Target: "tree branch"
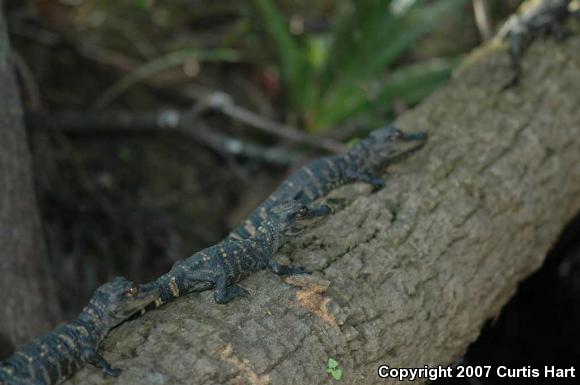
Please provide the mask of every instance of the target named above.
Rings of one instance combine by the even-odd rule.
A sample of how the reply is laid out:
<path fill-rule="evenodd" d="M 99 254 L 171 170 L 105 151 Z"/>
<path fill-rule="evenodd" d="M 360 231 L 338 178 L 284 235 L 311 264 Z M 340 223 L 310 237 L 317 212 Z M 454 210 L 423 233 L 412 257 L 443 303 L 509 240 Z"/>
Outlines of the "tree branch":
<path fill-rule="evenodd" d="M 27 114 L 26 122 L 29 127 L 35 130 L 44 130 L 48 129 L 59 130 L 72 134 L 119 133 L 177 133 L 182 134 L 197 142 L 207 146 L 218 152 L 238 156 L 244 156 L 252 159 L 285 166 L 297 161 L 303 154 L 293 150 L 279 147 L 267 147 L 227 135 L 219 130 L 209 126 L 202 120 L 197 117 L 195 112 L 191 110 L 166 109 L 158 111 L 105 111 L 98 113 L 70 111 L 61 111 L 51 112 L 41 111 Z"/>
<path fill-rule="evenodd" d="M 333 139 L 319 136 L 315 137 L 311 136 L 292 127 L 269 120 L 251 111 L 234 104 L 230 96 L 222 92 L 214 92 L 201 102 L 200 110 L 207 107 L 217 110 L 230 117 L 263 132 L 293 141 L 324 149 L 331 152 L 340 153 L 346 150 L 346 146 L 338 142 Z"/>

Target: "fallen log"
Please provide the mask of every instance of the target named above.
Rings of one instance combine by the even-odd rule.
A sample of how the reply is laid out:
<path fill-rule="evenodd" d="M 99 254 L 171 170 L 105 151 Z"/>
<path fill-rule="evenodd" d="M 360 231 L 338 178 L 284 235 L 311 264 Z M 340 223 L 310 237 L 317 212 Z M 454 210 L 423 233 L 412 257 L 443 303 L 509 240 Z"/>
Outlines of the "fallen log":
<path fill-rule="evenodd" d="M 374 194 L 364 184 L 349 185 L 333 192 L 326 200 L 337 208 L 337 213 L 281 250 L 293 262 L 315 272 L 312 277 L 293 277 L 285 280 L 264 270 L 241 283 L 253 292 L 252 299 L 238 299 L 227 305 L 214 305 L 211 292 L 189 295 L 115 329 L 105 343 L 104 356 L 125 371 L 118 379 L 106 379 L 94 368 L 85 368 L 66 384 L 310 384 L 333 383 L 326 369 L 330 356 L 341 366 L 343 384 L 385 384 L 399 381 L 377 377 L 379 364 L 394 367 L 420 367 L 448 364 L 462 356 L 469 344 L 476 340 L 485 322 L 498 316 L 502 307 L 516 291 L 519 282 L 538 268 L 562 229 L 580 209 L 580 36 L 575 36 L 558 45 L 550 39 L 536 41 L 525 55 L 522 82 L 518 87 L 501 91 L 510 76 L 509 56 L 504 48 L 492 43 L 473 53 L 448 84 L 415 109 L 402 116 L 397 123 L 404 131 L 428 130 L 431 139 L 421 151 L 386 171 L 387 188 Z"/>

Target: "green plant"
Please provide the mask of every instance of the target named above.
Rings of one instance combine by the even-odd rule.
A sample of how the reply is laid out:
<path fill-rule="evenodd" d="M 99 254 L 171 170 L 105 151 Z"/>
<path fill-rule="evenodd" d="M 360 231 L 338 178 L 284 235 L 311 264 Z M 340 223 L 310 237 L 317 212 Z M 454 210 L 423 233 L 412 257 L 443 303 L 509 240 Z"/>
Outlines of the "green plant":
<path fill-rule="evenodd" d="M 342 369 L 340 365 L 334 358 L 330 357 L 329 358 L 327 364 L 326 372 L 332 376 L 337 381 L 341 379 L 343 374 Z"/>
<path fill-rule="evenodd" d="M 415 0 L 348 0 L 338 1 L 332 30 L 323 34 L 306 34 L 299 39 L 289 33 L 286 21 L 272 0 L 254 0 L 270 36 L 275 43 L 284 84 L 292 108 L 301 115 L 308 130 L 313 132 L 324 130 L 344 122 L 349 118 L 371 114 L 377 107 L 388 112 L 396 99 L 406 103 L 416 103 L 447 79 L 458 58 L 437 58 L 401 66 L 395 66 L 418 40 L 441 23 L 443 18 L 459 11 L 466 0 L 443 0 L 437 1 Z"/>

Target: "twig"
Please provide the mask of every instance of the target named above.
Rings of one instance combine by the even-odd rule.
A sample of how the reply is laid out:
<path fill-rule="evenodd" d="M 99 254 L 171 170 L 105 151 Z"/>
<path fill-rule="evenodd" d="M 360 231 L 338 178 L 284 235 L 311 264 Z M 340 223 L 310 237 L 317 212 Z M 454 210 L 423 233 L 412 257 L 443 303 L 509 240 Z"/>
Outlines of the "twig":
<path fill-rule="evenodd" d="M 93 110 L 101 110 L 108 105 L 121 94 L 132 86 L 149 77 L 166 69 L 182 64 L 188 60 L 209 61 L 221 61 L 232 62 L 239 61 L 240 56 L 237 51 L 229 49 L 199 50 L 185 49 L 180 51 L 172 52 L 154 59 L 140 66 L 107 89 L 103 93 L 96 101 L 91 108 Z"/>
<path fill-rule="evenodd" d="M 222 92 L 214 92 L 201 102 L 201 108 L 205 107 L 217 110 L 232 118 L 264 132 L 278 136 L 292 141 L 306 144 L 333 152 L 337 153 L 341 153 L 346 150 L 346 146 L 339 142 L 328 138 L 314 137 L 308 135 L 296 129 L 286 125 L 272 121 L 244 108 L 234 104 L 230 96 Z"/>
<path fill-rule="evenodd" d="M 50 113 L 44 112 L 31 113 L 27 115 L 27 124 L 33 129 L 54 129 L 72 133 L 116 132 L 120 131 L 141 133 L 152 132 L 175 132 L 180 133 L 221 153 L 225 153 L 237 156 L 241 156 L 283 166 L 291 164 L 301 157 L 300 153 L 287 149 L 276 147 L 264 147 L 254 143 L 242 140 L 223 134 L 194 117 L 195 113 L 190 110 L 178 110 L 169 109 L 155 112 L 140 112 L 120 111 L 101 113 L 87 113 L 64 111 Z"/>
<path fill-rule="evenodd" d="M 140 62 L 136 59 L 100 46 L 88 43 L 82 40 L 78 42 L 60 34 L 34 25 L 28 24 L 16 19 L 17 20 L 11 20 L 10 29 L 12 33 L 47 47 L 52 48 L 62 45 L 69 47 L 75 51 L 79 56 L 103 65 L 110 66 L 121 72 L 125 73 L 129 72 L 138 66 Z"/>
<path fill-rule="evenodd" d="M 41 27 L 25 23 L 15 18 L 10 18 L 10 33 L 33 40 L 43 45 L 50 47 L 55 47 L 61 40 L 59 35 L 51 31 Z"/>
<path fill-rule="evenodd" d="M 477 26 L 483 41 L 489 41 L 492 37 L 492 31 L 487 8 L 486 0 L 473 0 L 473 4 L 474 14 Z"/>
<path fill-rule="evenodd" d="M 115 51 L 93 44 L 82 42 L 77 43 L 73 41 L 74 42 L 68 42 L 73 45 L 73 47 L 79 56 L 97 63 L 103 65 L 111 67 L 123 73 L 127 73 L 135 69 L 139 65 L 140 61 L 137 59 Z"/>
<path fill-rule="evenodd" d="M 27 94 L 30 100 L 28 104 L 30 109 L 34 111 L 42 108 L 42 102 L 41 93 L 34 75 L 28 64 L 20 54 L 13 50 L 10 57 L 16 72 L 19 76 L 23 87 Z"/>

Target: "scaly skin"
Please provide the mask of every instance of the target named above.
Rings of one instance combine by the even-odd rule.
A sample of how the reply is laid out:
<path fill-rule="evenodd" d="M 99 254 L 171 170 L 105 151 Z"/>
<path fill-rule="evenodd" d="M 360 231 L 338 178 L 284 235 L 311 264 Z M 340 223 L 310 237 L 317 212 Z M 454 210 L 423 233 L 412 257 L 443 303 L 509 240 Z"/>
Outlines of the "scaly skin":
<path fill-rule="evenodd" d="M 572 11 L 571 6 L 572 0 L 537 0 L 528 5 L 520 15 L 512 15 L 499 31 L 498 37 L 508 43 L 513 74 L 511 80 L 506 84 L 504 88 L 509 88 L 515 86 L 519 83 L 521 76 L 521 58 L 525 51 L 537 36 L 549 34 L 553 35 L 557 40 L 561 40 L 569 36 L 570 32 L 563 27 L 565 20 L 572 15 L 578 15 L 578 11 Z"/>
<path fill-rule="evenodd" d="M 254 235 L 263 222 L 268 218 L 270 209 L 280 202 L 284 202 L 293 200 L 307 204 L 327 194 L 337 187 L 351 182 L 360 181 L 371 184 L 377 190 L 384 187 L 384 182 L 381 178 L 382 172 L 385 166 L 398 160 L 421 146 L 427 140 L 427 134 L 423 132 L 411 134 L 404 133 L 392 126 L 373 131 L 369 136 L 354 146 L 344 154 L 315 159 L 291 175 L 261 204 L 250 214 L 249 218 L 230 233 L 228 237 L 232 239 L 246 239 Z"/>
<path fill-rule="evenodd" d="M 160 296 L 155 302 L 156 307 L 188 293 L 203 291 L 215 288 L 214 298 L 217 303 L 224 304 L 239 296 L 246 296 L 250 294 L 246 289 L 234 284 L 254 272 L 267 268 L 278 274 L 295 274 L 306 273 L 302 267 L 295 267 L 278 264 L 272 258 L 276 251 L 285 243 L 288 238 L 297 234 L 314 218 L 330 214 L 330 208 L 324 205 L 317 207 L 308 206 L 297 202 L 286 202 L 273 208 L 271 215 L 264 223 L 254 237 L 240 241 L 231 239 L 226 239 L 215 245 L 198 252 L 187 259 L 176 263 L 169 272 L 145 286 L 160 289 Z"/>
<path fill-rule="evenodd" d="M 69 377 L 77 370 L 88 363 L 102 369 L 105 374 L 113 376 L 118 376 L 122 370 L 110 366 L 103 357 L 98 354 L 98 347 L 110 330 L 152 302 L 159 294 L 158 289 L 140 290 L 138 286 L 123 278 L 118 277 L 98 288 L 90 302 L 75 321 L 61 326 L 45 336 L 35 339 L 0 364 L 0 385 L 50 385 L 57 384 Z"/>

